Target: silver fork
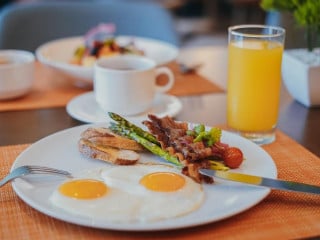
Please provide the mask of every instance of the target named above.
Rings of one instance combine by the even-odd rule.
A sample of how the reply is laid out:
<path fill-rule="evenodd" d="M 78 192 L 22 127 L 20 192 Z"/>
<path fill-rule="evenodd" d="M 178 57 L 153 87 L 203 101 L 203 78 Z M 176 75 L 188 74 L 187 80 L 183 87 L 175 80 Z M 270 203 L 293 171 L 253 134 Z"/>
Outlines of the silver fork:
<path fill-rule="evenodd" d="M 31 174 L 47 174 L 64 176 L 69 178 L 73 178 L 72 177 L 71 173 L 68 172 L 63 170 L 41 166 L 25 165 L 26 166 L 22 166 L 15 169 L 11 172 L 4 178 L 0 181 L 0 187 L 1 187 L 10 181 L 16 178 Z"/>

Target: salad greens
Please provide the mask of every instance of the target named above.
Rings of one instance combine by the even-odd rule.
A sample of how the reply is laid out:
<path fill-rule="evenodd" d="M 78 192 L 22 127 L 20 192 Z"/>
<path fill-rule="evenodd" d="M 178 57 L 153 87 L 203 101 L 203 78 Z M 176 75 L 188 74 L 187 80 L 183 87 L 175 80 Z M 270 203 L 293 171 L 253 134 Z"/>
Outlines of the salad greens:
<path fill-rule="evenodd" d="M 214 127 L 212 128 L 208 131 L 206 131 L 205 127 L 203 124 L 199 124 L 194 127 L 193 130 L 189 130 L 188 129 L 187 134 L 194 137 L 194 142 L 198 142 L 203 141 L 207 144 L 206 145 L 210 147 L 211 146 L 220 141 L 221 135 L 222 135 L 222 131 L 220 128 Z"/>

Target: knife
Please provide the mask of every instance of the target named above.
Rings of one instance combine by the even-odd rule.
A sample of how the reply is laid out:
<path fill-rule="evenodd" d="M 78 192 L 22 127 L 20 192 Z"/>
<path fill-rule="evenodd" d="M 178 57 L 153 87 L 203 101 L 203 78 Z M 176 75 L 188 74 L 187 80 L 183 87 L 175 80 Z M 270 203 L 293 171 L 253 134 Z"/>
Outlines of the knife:
<path fill-rule="evenodd" d="M 225 171 L 220 171 L 208 169 L 201 169 L 198 171 L 202 174 L 207 176 L 221 178 L 227 180 L 239 182 L 252 185 L 269 187 L 270 188 L 283 190 L 301 192 L 315 194 L 320 194 L 320 186 L 311 185 L 297 182 L 281 180 L 268 178 L 257 176 L 244 174 L 240 173 Z"/>

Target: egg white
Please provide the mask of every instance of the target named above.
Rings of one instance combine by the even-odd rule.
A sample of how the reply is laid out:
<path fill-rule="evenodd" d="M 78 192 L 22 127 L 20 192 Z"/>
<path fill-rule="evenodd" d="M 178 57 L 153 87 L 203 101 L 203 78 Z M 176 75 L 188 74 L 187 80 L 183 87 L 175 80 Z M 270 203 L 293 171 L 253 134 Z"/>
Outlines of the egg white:
<path fill-rule="evenodd" d="M 108 188 L 107 194 L 99 198 L 88 200 L 80 200 L 64 196 L 56 189 L 52 194 L 49 201 L 55 206 L 73 214 L 87 217 L 98 220 L 103 220 L 111 222 L 121 222 L 125 223 L 132 222 L 151 222 L 180 216 L 192 212 L 200 207 L 204 199 L 205 195 L 203 191 L 202 186 L 186 176 L 180 174 L 180 171 L 165 165 L 150 165 L 139 164 L 131 166 L 111 166 L 100 169 L 93 170 L 81 175 L 81 178 L 90 178 L 104 181 Z M 156 192 L 147 189 L 139 183 L 140 179 L 144 176 L 154 172 L 171 172 L 179 174 L 185 178 L 185 185 L 179 190 L 172 192 Z"/>

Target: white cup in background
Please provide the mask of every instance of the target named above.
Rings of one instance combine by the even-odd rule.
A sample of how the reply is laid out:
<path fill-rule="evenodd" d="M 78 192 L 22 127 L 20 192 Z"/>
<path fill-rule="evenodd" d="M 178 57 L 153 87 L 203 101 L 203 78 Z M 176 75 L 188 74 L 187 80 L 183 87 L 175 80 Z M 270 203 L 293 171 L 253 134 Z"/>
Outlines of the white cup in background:
<path fill-rule="evenodd" d="M 34 64 L 35 58 L 33 53 L 27 51 L 19 50 L 0 50 L 0 100 L 3 100 L 15 98 L 22 96 L 28 93 L 31 89 L 34 78 Z"/>
<path fill-rule="evenodd" d="M 103 110 L 117 113 L 123 115 L 134 115 L 148 110 L 152 106 L 156 93 L 164 93 L 170 90 L 174 83 L 174 76 L 171 70 L 166 67 L 157 67 L 154 61 L 145 57 L 140 56 L 126 55 L 99 59 L 95 64 L 94 69 L 94 92 L 96 101 Z M 168 80 L 166 84 L 159 86 L 156 82 L 157 77 L 163 74 L 167 75 Z"/>

